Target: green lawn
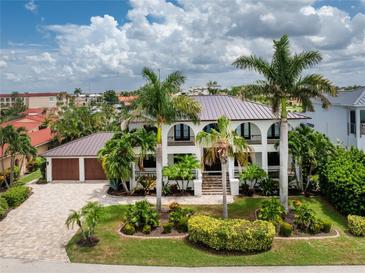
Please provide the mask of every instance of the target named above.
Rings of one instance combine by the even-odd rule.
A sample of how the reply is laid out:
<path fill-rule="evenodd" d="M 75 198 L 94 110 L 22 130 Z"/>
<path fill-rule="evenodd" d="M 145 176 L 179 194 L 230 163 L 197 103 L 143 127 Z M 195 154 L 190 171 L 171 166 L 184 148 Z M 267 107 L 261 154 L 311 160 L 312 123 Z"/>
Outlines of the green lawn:
<path fill-rule="evenodd" d="M 37 170 L 33 172 L 24 176 L 19 179 L 18 178 L 18 182 L 22 183 L 26 183 L 24 184 L 31 182 L 32 180 L 39 179 L 41 177 L 41 173 L 40 170 Z"/>
<path fill-rule="evenodd" d="M 81 248 L 76 245 L 77 235 L 68 243 L 67 250 L 71 262 L 138 265 L 181 266 L 227 266 L 250 265 L 307 265 L 340 264 L 363 264 L 365 260 L 365 238 L 356 238 L 345 233 L 346 227 L 346 219 L 320 198 L 299 198 L 310 205 L 322 218 L 331 221 L 336 229 L 340 231 L 341 236 L 338 238 L 317 240 L 274 240 L 273 246 L 270 251 L 253 255 L 235 255 L 219 254 L 196 248 L 184 240 L 173 240 L 161 239 L 139 240 L 121 238 L 117 231 L 127 207 L 119 205 L 104 207 L 100 225 L 96 228 L 96 233 L 100 240 L 97 246 L 90 248 Z M 255 210 L 260 204 L 264 198 L 239 198 L 229 206 L 230 217 L 245 218 L 252 218 Z M 221 210 L 220 206 L 193 206 L 199 212 L 219 216 Z"/>

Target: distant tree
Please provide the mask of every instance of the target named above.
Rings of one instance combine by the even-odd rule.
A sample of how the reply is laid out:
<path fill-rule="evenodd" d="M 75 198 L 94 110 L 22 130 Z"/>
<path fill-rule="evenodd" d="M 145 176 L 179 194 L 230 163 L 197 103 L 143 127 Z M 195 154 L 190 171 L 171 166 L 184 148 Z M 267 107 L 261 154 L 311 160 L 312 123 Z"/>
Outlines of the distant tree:
<path fill-rule="evenodd" d="M 209 94 L 214 95 L 218 94 L 219 92 L 220 94 L 220 88 L 221 86 L 216 82 L 218 81 L 210 81 L 207 83 L 207 87 Z"/>
<path fill-rule="evenodd" d="M 107 90 L 109 91 L 105 91 L 103 95 L 104 102 L 110 105 L 118 104 L 119 102 L 118 96 L 117 95 L 115 91 L 113 90 Z"/>
<path fill-rule="evenodd" d="M 82 92 L 81 88 L 75 88 L 73 93 L 75 94 L 73 95 L 77 95 L 75 96 L 82 94 Z"/>

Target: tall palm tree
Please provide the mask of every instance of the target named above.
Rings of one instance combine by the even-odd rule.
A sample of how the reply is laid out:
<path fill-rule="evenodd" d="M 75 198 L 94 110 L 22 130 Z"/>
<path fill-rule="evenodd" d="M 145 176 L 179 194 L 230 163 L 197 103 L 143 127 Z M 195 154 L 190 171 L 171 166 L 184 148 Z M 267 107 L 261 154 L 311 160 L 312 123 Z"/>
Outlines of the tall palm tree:
<path fill-rule="evenodd" d="M 288 35 L 284 35 L 278 40 L 273 41 L 274 47 L 274 51 L 271 64 L 262 58 L 254 55 L 248 56 L 242 56 L 238 58 L 233 62 L 233 66 L 237 68 L 252 70 L 257 72 L 264 77 L 264 80 L 259 80 L 254 84 L 246 86 L 246 92 L 256 95 L 264 95 L 270 102 L 274 112 L 280 112 L 280 143 L 279 147 L 280 153 L 280 200 L 284 207 L 288 210 L 288 124 L 287 118 L 288 118 L 287 104 L 288 100 L 298 100 L 302 105 L 304 111 L 314 111 L 311 99 L 316 98 L 320 99 L 324 108 L 326 108 L 331 104 L 324 94 L 336 95 L 336 90 L 330 81 L 323 76 L 318 74 L 310 74 L 302 77 L 303 71 L 314 66 L 322 60 L 321 54 L 317 51 L 307 51 L 297 54 L 291 55 Z"/>
<path fill-rule="evenodd" d="M 136 101 L 136 113 L 143 118 L 151 124 L 157 127 L 156 163 L 156 204 L 157 210 L 161 210 L 162 178 L 162 125 L 170 124 L 181 118 L 188 118 L 196 122 L 199 120 L 200 106 L 196 101 L 189 97 L 184 95 L 177 95 L 186 78 L 178 71 L 169 74 L 162 82 L 159 76 L 152 70 L 148 68 L 144 68 L 142 73 L 147 82 L 141 89 L 137 100 Z"/>
<path fill-rule="evenodd" d="M 139 149 L 138 157 L 137 161 L 139 169 L 143 171 L 144 169 L 143 161 L 144 159 L 149 157 L 149 153 L 155 151 L 156 145 L 156 136 L 153 132 L 149 132 L 144 128 L 139 128 L 131 134 L 132 136 L 132 143 L 133 147 L 138 147 Z"/>
<path fill-rule="evenodd" d="M 238 135 L 236 131 L 232 130 L 230 120 L 223 116 L 218 119 L 217 129 L 211 129 L 210 133 L 203 131 L 199 132 L 196 138 L 197 142 L 209 147 L 205 156 L 204 154 L 204 160 L 206 164 L 210 165 L 216 161 L 216 159 L 220 159 L 222 174 L 222 182 L 223 204 L 223 218 L 228 218 L 228 212 L 226 187 L 227 164 L 229 158 L 234 157 L 238 154 L 246 154 L 250 151 L 244 138 Z"/>

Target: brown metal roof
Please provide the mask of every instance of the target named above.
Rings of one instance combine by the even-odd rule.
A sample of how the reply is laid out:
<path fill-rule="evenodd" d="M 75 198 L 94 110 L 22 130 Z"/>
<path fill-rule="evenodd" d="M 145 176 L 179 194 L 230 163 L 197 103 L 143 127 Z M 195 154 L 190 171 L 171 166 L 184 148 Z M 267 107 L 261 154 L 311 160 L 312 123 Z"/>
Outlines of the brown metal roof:
<path fill-rule="evenodd" d="M 47 157 L 71 157 L 92 156 L 97 156 L 98 151 L 104 146 L 106 142 L 112 138 L 113 133 L 109 132 L 99 132 L 74 140 L 70 142 L 54 148 L 43 153 L 42 156 Z"/>
<path fill-rule="evenodd" d="M 231 120 L 267 120 L 278 119 L 279 117 L 278 115 L 273 113 L 271 107 L 262 104 L 249 101 L 242 100 L 238 98 L 232 96 L 220 95 L 203 95 L 199 96 L 192 96 L 195 100 L 199 102 L 201 106 L 200 121 L 212 121 L 216 120 L 221 116 L 225 116 Z M 308 117 L 298 113 L 292 112 L 288 114 L 288 119 L 308 119 Z"/>

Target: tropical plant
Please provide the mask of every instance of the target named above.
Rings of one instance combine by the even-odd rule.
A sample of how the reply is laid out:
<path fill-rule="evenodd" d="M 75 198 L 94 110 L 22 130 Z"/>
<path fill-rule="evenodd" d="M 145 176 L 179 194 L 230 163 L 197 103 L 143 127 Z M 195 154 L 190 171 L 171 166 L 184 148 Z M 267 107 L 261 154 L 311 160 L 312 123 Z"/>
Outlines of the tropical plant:
<path fill-rule="evenodd" d="M 156 183 L 156 178 L 151 176 L 143 175 L 138 178 L 137 182 L 142 188 L 144 192 L 144 195 L 149 195 L 152 188 L 155 187 Z"/>
<path fill-rule="evenodd" d="M 248 165 L 245 169 L 240 175 L 240 179 L 247 185 L 247 181 L 250 181 L 255 183 L 252 185 L 252 189 L 255 190 L 255 186 L 267 177 L 267 173 L 262 168 L 255 164 L 250 164 L 252 165 Z"/>
<path fill-rule="evenodd" d="M 200 106 L 195 100 L 184 95 L 176 95 L 180 90 L 181 85 L 184 83 L 185 77 L 179 72 L 174 72 L 168 75 L 162 82 L 159 76 L 155 72 L 148 68 L 144 68 L 142 73 L 147 82 L 139 91 L 139 96 L 135 103 L 136 108 L 131 117 L 132 118 L 137 116 L 142 118 L 148 123 L 157 127 L 156 163 L 156 207 L 159 211 L 161 208 L 162 181 L 162 125 L 170 124 L 180 118 L 185 117 L 189 118 L 196 122 L 198 121 L 198 115 L 200 111 Z"/>
<path fill-rule="evenodd" d="M 59 117 L 54 119 L 51 124 L 51 128 L 59 142 L 68 142 L 93 133 L 103 131 L 115 131 L 119 129 L 120 125 L 120 119 L 119 114 L 115 112 L 114 108 L 106 105 L 100 107 L 99 111 L 95 111 L 89 106 L 81 106 L 79 107 L 72 104 L 63 108 L 63 111 L 59 112 Z"/>
<path fill-rule="evenodd" d="M 301 103 L 304 111 L 314 111 L 311 99 L 318 98 L 321 100 L 323 107 L 327 107 L 331 104 L 324 94 L 336 95 L 336 89 L 331 82 L 321 75 L 317 74 L 312 74 L 302 77 L 302 72 L 306 69 L 311 68 L 322 60 L 321 54 L 316 51 L 308 51 L 292 55 L 290 50 L 289 39 L 287 35 L 283 35 L 279 40 L 274 40 L 274 51 L 271 63 L 255 55 L 238 57 L 233 64 L 235 68 L 254 70 L 263 76 L 265 80 L 259 80 L 254 84 L 246 86 L 247 92 L 256 95 L 263 95 L 268 98 L 275 114 L 280 111 L 280 144 L 279 148 L 280 152 L 280 199 L 286 210 L 288 210 L 288 122 L 288 113 L 287 108 L 288 100 L 296 100 Z"/>
<path fill-rule="evenodd" d="M 222 182 L 223 204 L 223 218 L 228 218 L 228 210 L 226 193 L 227 169 L 227 165 L 229 158 L 232 158 L 240 154 L 246 155 L 249 150 L 248 146 L 244 138 L 238 135 L 236 131 L 232 129 L 231 124 L 229 119 L 223 116 L 218 118 L 217 125 L 217 129 L 212 128 L 209 133 L 204 131 L 199 132 L 196 138 L 197 142 L 204 145 L 208 147 L 206 154 L 204 156 L 204 161 L 207 165 L 211 165 L 218 159 L 220 160 L 222 173 Z"/>
<path fill-rule="evenodd" d="M 104 146 L 98 153 L 99 158 L 102 162 L 102 166 L 107 176 L 110 181 L 120 180 L 127 194 L 131 194 L 131 190 L 127 184 L 132 174 L 132 168 L 131 164 L 135 161 L 136 157 L 131 141 L 130 134 L 126 133 L 121 135 L 116 133 L 113 138 L 107 142 Z"/>
<path fill-rule="evenodd" d="M 259 182 L 259 185 L 263 196 L 271 196 L 278 195 L 279 191 L 279 185 L 278 181 L 271 178 L 271 177 L 268 176 Z"/>
<path fill-rule="evenodd" d="M 142 201 L 137 202 L 133 205 L 129 205 L 126 217 L 127 223 L 132 225 L 134 226 L 136 230 L 144 230 L 145 233 L 149 233 L 149 229 L 153 229 L 157 227 L 159 224 L 159 216 L 157 211 L 152 208 L 151 204 L 149 204 L 146 200 L 142 200 Z"/>
<path fill-rule="evenodd" d="M 362 150 L 351 147 L 349 150 L 341 147 L 337 147 L 335 152 L 326 165 L 323 171 L 319 172 L 320 176 L 320 185 L 321 193 L 342 213 L 346 215 L 349 214 L 365 216 L 365 154 Z"/>
<path fill-rule="evenodd" d="M 177 207 L 169 212 L 169 223 L 173 224 L 173 225 L 178 231 L 183 232 L 187 232 L 188 226 L 188 219 L 194 214 L 194 210 L 190 208 L 185 208 Z"/>
<path fill-rule="evenodd" d="M 259 210 L 257 216 L 258 214 L 258 219 L 272 222 L 275 226 L 279 225 L 282 221 L 285 213 L 285 209 L 281 204 L 279 200 L 275 198 L 270 198 L 272 199 L 263 201 L 262 206 Z"/>
<path fill-rule="evenodd" d="M 144 128 L 140 128 L 131 133 L 132 135 L 132 145 L 139 148 L 138 159 L 138 164 L 139 170 L 143 171 L 144 169 L 144 164 L 143 166 L 144 159 L 147 159 L 152 156 L 151 152 L 154 152 L 156 147 L 156 134 L 153 132 L 149 132 Z"/>
<path fill-rule="evenodd" d="M 96 241 L 94 236 L 95 228 L 100 218 L 101 210 L 101 205 L 96 202 L 88 202 L 82 209 L 78 211 L 72 210 L 67 219 L 65 223 L 68 229 L 72 228 L 76 225 L 79 227 L 82 238 L 86 243 L 90 244 Z"/>
<path fill-rule="evenodd" d="M 305 232 L 309 232 L 315 234 L 316 234 L 324 230 L 324 222 L 316 215 L 314 211 L 305 204 L 303 204 L 295 208 L 294 213 L 295 211 L 295 223 L 298 227 L 300 229 Z"/>
<path fill-rule="evenodd" d="M 315 175 L 322 172 L 326 164 L 335 152 L 335 147 L 326 136 L 303 124 L 294 130 L 289 132 L 288 145 L 290 154 L 292 155 L 293 166 L 295 171 L 298 188 L 307 192 L 311 186 L 313 189 Z"/>
<path fill-rule="evenodd" d="M 183 155 L 176 158 L 178 162 L 177 163 L 164 168 L 163 171 L 163 175 L 167 177 L 168 177 L 169 180 L 175 180 L 178 187 L 179 188 L 184 192 L 188 187 L 189 181 L 193 180 L 194 178 L 194 171 L 201 166 L 199 162 L 194 155 L 187 154 L 189 155 Z M 181 182 L 181 189 L 180 186 L 178 180 L 179 181 Z"/>
<path fill-rule="evenodd" d="M 5 147 L 5 152 L 3 152 L 3 158 L 9 155 L 10 159 L 10 178 L 8 183 L 5 175 L 5 183 L 8 188 L 14 181 L 14 173 L 16 161 L 15 161 L 17 156 L 22 157 L 19 167 L 21 170 L 24 160 L 24 158 L 34 156 L 36 155 L 36 150 L 31 144 L 30 139 L 26 132 L 24 128 L 16 128 L 12 126 L 7 126 L 2 128 L 0 134 L 2 137 L 2 151 Z M 2 167 L 4 171 L 4 159 L 2 159 Z"/>

